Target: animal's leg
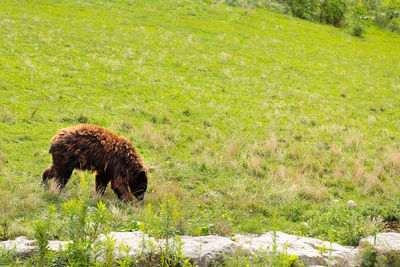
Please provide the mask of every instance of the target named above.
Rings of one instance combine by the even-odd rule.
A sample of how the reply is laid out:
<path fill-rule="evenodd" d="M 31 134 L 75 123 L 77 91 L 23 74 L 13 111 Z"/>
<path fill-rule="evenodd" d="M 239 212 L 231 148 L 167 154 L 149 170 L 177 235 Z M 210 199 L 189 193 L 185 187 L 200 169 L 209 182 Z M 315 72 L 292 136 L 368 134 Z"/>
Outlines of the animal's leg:
<path fill-rule="evenodd" d="M 55 182 L 57 186 L 57 187 L 60 191 L 64 190 L 65 187 L 67 183 L 71 176 L 73 169 L 69 169 L 65 170 L 64 169 L 60 170 L 57 170 L 56 173 L 57 173 L 55 178 Z"/>
<path fill-rule="evenodd" d="M 101 173 L 96 173 L 96 193 L 100 195 L 103 195 L 110 180 L 109 178 L 104 175 L 106 174 L 99 172 Z"/>
<path fill-rule="evenodd" d="M 132 200 L 132 198 L 128 188 L 128 184 L 127 183 L 123 183 L 120 178 L 119 180 L 118 178 L 116 179 L 112 179 L 111 184 L 111 186 L 118 198 L 124 202 L 131 202 Z"/>
<path fill-rule="evenodd" d="M 47 180 L 51 179 L 55 177 L 54 170 L 54 165 L 52 165 L 46 169 L 45 170 L 42 175 L 42 180 L 41 185 L 43 186 L 47 186 Z"/>
<path fill-rule="evenodd" d="M 63 153 L 56 150 L 52 152 L 53 162 L 53 168 L 54 172 L 55 182 L 59 190 L 62 191 L 65 187 L 67 183 L 71 176 L 72 172 L 75 167 L 77 163 L 76 160 L 72 159 L 66 159 L 63 154 Z"/>

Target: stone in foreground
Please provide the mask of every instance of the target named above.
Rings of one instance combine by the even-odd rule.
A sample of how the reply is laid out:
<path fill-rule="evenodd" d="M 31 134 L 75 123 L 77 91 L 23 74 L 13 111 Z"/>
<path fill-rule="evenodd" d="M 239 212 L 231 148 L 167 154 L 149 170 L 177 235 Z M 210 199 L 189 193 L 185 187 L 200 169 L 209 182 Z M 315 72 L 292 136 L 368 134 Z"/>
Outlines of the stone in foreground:
<path fill-rule="evenodd" d="M 239 248 L 244 252 L 255 253 L 259 251 L 264 251 L 268 254 L 272 253 L 275 245 L 276 251 L 298 256 L 300 262 L 307 266 L 358 266 L 359 254 L 359 247 L 348 247 L 316 239 L 291 235 L 280 232 L 269 232 L 262 235 L 236 235 L 232 239 L 220 236 L 203 236 L 199 237 L 181 236 L 180 239 L 182 243 L 182 253 L 186 258 L 190 258 L 191 262 L 195 263 L 199 266 L 210 266 L 212 262 L 217 262 L 221 261 L 224 255 L 234 252 Z M 107 235 L 111 237 L 116 241 L 116 248 L 121 242 L 129 247 L 129 255 L 136 258 L 142 254 L 143 248 L 143 241 L 148 244 L 154 244 L 152 253 L 157 253 L 162 246 L 168 241 L 163 239 L 159 240 L 152 238 L 140 231 L 134 232 L 112 232 Z M 379 254 L 391 256 L 400 256 L 400 233 L 380 233 L 376 235 L 376 241 L 374 236 L 365 238 L 360 241 L 360 247 L 368 245 L 376 249 Z M 34 240 L 29 240 L 25 237 L 19 237 L 14 240 L 0 242 L 0 249 L 5 249 L 13 251 L 17 257 L 30 257 L 39 248 Z M 56 251 L 64 248 L 69 243 L 65 241 L 49 241 L 49 249 Z M 105 240 L 104 235 L 99 240 Z M 116 249 L 116 255 L 118 255 L 118 249 Z"/>
<path fill-rule="evenodd" d="M 18 257 L 28 257 L 32 256 L 33 253 L 38 247 L 35 241 L 36 240 L 29 240 L 24 236 L 20 236 L 22 237 L 18 237 L 14 240 L 9 240 L 1 242 L 0 243 L 0 249 L 2 249 L 14 251 L 14 254 Z M 66 246 L 69 242 L 65 241 L 54 241 L 50 240 L 48 245 L 50 249 L 54 251 L 58 251 Z"/>
<path fill-rule="evenodd" d="M 280 232 L 276 232 L 276 236 L 274 236 L 274 232 L 269 232 L 260 236 L 252 235 L 237 235 L 233 237 L 235 238 L 243 249 L 253 253 L 261 250 L 269 253 L 273 253 L 274 241 L 278 252 L 285 252 L 289 255 L 297 255 L 300 262 L 304 263 L 307 266 L 316 265 L 329 266 L 352 266 L 356 265 L 358 250 L 357 248 L 341 246 L 341 245 L 312 238 L 301 237 Z"/>
<path fill-rule="evenodd" d="M 395 232 L 391 233 L 378 233 L 375 238 L 374 236 L 370 236 L 360 240 L 359 245 L 360 247 L 369 246 L 375 249 L 379 254 L 395 256 L 397 255 L 400 256 L 400 233 Z"/>
<path fill-rule="evenodd" d="M 182 242 L 182 252 L 185 258 L 189 258 L 199 266 L 208 266 L 213 261 L 217 261 L 221 260 L 222 256 L 236 250 L 239 245 L 227 237 L 217 236 L 202 236 L 198 237 L 182 236 L 180 238 Z M 142 248 L 141 244 L 143 240 L 149 241 L 157 247 L 160 248 L 165 244 L 166 240 L 156 240 L 146 235 L 139 231 L 133 232 L 112 232 L 108 234 L 115 240 L 117 245 L 123 243 L 130 247 L 129 256 L 137 257 L 142 252 Z M 99 238 L 104 240 L 104 237 Z M 172 240 L 168 241 L 172 243 Z"/>

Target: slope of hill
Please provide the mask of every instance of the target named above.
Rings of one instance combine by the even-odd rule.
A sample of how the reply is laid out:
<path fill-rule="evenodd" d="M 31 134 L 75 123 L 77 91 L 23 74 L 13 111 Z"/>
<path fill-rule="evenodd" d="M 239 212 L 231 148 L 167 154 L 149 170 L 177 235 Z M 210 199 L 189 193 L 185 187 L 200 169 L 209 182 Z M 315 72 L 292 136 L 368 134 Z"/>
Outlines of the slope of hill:
<path fill-rule="evenodd" d="M 46 207 L 53 203 L 57 206 L 76 195 L 80 176 L 87 177 L 93 189 L 93 174 L 75 172 L 65 192 L 47 191 L 39 187 L 41 174 L 51 161 L 48 152 L 51 138 L 60 128 L 79 123 L 89 123 L 101 125 L 129 138 L 139 150 L 151 172 L 149 191 L 144 204 L 147 208 L 118 203 L 110 188 L 102 199 L 110 207 L 113 215 L 112 228 L 124 228 L 134 220 L 141 221 L 151 214 L 157 215 L 162 204 L 169 198 L 175 199 L 179 211 L 177 231 L 182 234 L 201 234 L 216 233 L 226 235 L 236 232 L 263 232 L 274 228 L 291 233 L 327 238 L 330 231 L 332 240 L 345 244 L 354 244 L 360 238 L 384 226 L 383 220 L 396 221 L 400 219 L 399 191 L 400 163 L 399 139 L 400 89 L 400 35 L 369 28 L 363 40 L 350 36 L 339 29 L 273 13 L 267 10 L 235 8 L 206 1 L 90 1 L 5 1 L 0 2 L 0 224 L 5 236 L 14 236 L 30 232 L 26 224 L 42 216 Z M 351 210 L 344 204 L 351 198 L 359 205 Z M 53 234 L 61 236 L 61 228 Z"/>

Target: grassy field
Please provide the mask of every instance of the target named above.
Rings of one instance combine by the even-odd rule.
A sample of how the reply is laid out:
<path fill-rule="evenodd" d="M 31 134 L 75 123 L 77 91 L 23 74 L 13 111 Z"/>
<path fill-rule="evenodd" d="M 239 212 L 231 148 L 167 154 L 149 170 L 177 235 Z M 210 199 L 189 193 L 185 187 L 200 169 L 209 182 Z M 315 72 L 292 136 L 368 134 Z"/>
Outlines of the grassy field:
<path fill-rule="evenodd" d="M 272 229 L 309 236 L 325 238 L 345 244 L 356 244 L 360 237 L 382 229 L 385 221 L 398 221 L 400 217 L 400 152 L 399 148 L 400 110 L 400 35 L 369 28 L 364 39 L 353 37 L 340 29 L 273 13 L 267 10 L 236 8 L 212 1 L 154 0 L 120 1 L 94 0 L 66 1 L 60 0 L 22 1 L 2 0 L 0 4 L 0 230 L 3 239 L 30 234 L 29 223 L 43 215 L 51 203 L 59 209 L 62 203 L 76 196 L 81 176 L 85 176 L 94 192 L 94 174 L 75 171 L 64 193 L 40 188 L 41 173 L 52 162 L 48 151 L 51 139 L 60 128 L 80 123 L 89 123 L 103 126 L 129 138 L 140 152 L 151 173 L 148 193 L 142 206 L 121 204 L 109 187 L 102 198 L 93 195 L 93 205 L 100 199 L 107 204 L 112 214 L 111 229 L 131 229 L 134 221 L 148 221 L 159 214 L 168 198 L 172 198 L 179 212 L 177 231 L 181 234 L 201 235 L 206 234 L 261 233 Z M 59 215 L 60 228 L 54 232 L 54 237 L 62 237 L 62 219 Z M 349 209 L 345 204 L 350 198 L 359 205 Z"/>

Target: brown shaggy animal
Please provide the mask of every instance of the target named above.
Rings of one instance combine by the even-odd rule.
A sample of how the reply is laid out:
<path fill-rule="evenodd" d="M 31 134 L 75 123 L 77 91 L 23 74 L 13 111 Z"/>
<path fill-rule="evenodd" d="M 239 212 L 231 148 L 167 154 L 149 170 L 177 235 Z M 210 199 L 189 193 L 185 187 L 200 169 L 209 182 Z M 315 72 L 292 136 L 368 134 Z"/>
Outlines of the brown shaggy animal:
<path fill-rule="evenodd" d="M 128 139 L 119 136 L 105 129 L 98 126 L 81 124 L 81 125 L 74 126 L 59 130 L 57 135 L 53 137 L 49 153 L 52 154 L 53 161 L 52 165 L 43 172 L 42 179 L 42 185 L 47 185 L 47 180 L 54 178 L 56 183 L 60 190 L 64 189 L 74 169 L 88 170 L 96 172 L 96 192 L 102 195 L 111 180 L 111 186 L 118 198 L 126 202 L 132 201 L 131 192 L 139 201 L 143 200 L 147 187 L 147 168 L 144 166 L 139 154 Z"/>

